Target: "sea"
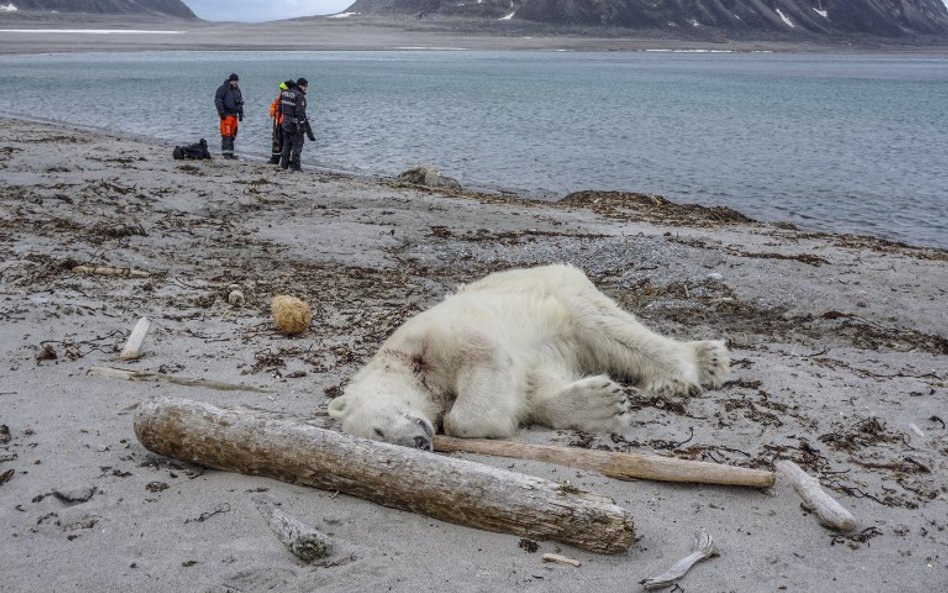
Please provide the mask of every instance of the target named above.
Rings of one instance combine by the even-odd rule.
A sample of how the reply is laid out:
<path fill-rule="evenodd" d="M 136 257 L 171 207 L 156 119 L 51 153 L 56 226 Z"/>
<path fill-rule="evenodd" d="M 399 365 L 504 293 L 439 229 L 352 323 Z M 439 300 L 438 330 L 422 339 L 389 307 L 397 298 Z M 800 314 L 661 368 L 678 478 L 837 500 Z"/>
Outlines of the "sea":
<path fill-rule="evenodd" d="M 304 148 L 303 167 L 374 177 L 391 177 L 417 164 L 430 164 L 470 188 L 515 192 L 540 200 L 553 200 L 578 190 L 615 190 L 659 194 L 675 202 L 729 206 L 757 220 L 792 223 L 804 229 L 875 236 L 919 246 L 948 249 L 948 55 L 917 53 L 839 54 L 640 51 L 636 53 L 467 51 L 444 49 L 431 51 L 86 53 L 0 56 L 0 114 L 66 124 L 165 143 L 170 147 L 206 138 L 212 147 L 220 147 L 213 93 L 231 72 L 239 74 L 247 112 L 236 142 L 241 158 L 263 160 L 270 152 L 269 106 L 282 79 L 309 79 L 309 110 L 317 140 Z"/>

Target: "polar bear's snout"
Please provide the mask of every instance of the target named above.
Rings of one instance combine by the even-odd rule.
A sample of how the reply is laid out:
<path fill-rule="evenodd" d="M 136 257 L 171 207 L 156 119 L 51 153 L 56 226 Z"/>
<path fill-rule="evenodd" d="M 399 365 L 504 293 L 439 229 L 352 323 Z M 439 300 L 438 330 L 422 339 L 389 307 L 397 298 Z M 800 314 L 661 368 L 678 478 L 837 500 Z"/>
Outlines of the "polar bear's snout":
<path fill-rule="evenodd" d="M 414 438 L 415 444 L 415 448 L 428 451 L 432 451 L 432 444 L 430 439 L 426 437 L 418 436 Z"/>
<path fill-rule="evenodd" d="M 331 416 L 341 421 L 341 427 L 344 432 L 370 439 L 422 450 L 432 451 L 432 440 L 435 431 L 431 422 L 416 412 L 394 401 L 385 401 L 375 397 L 370 404 L 357 397 L 345 395 L 332 401 L 329 406 L 329 412 Z"/>
<path fill-rule="evenodd" d="M 430 422 L 410 412 L 404 412 L 387 418 L 379 418 L 374 424 L 370 438 L 376 440 L 432 452 L 432 438 L 435 433 Z"/>

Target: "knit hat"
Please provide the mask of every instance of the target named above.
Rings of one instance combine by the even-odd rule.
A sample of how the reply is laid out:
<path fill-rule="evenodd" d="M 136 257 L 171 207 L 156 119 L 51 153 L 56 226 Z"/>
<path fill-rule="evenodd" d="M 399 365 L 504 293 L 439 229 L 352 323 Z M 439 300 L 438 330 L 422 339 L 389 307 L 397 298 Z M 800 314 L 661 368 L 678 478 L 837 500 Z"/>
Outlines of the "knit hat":
<path fill-rule="evenodd" d="M 228 81 L 239 81 L 239 76 L 235 73 L 233 73 L 228 77 Z"/>
<path fill-rule="evenodd" d="M 298 86 L 308 86 L 308 81 L 304 78 L 299 78 L 296 82 L 297 87 Z"/>
<path fill-rule="evenodd" d="M 287 86 L 286 82 L 281 82 L 279 86 L 280 91 L 284 91 L 288 90 L 289 87 Z"/>

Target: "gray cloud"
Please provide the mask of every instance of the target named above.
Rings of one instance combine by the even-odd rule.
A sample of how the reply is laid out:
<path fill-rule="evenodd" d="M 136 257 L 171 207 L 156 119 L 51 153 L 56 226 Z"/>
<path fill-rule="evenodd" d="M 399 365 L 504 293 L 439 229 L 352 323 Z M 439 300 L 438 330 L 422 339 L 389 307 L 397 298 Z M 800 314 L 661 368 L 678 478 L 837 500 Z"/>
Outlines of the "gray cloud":
<path fill-rule="evenodd" d="M 183 0 L 198 17 L 212 21 L 232 21 L 257 22 L 307 16 L 330 14 L 341 12 L 351 5 L 355 0 Z"/>

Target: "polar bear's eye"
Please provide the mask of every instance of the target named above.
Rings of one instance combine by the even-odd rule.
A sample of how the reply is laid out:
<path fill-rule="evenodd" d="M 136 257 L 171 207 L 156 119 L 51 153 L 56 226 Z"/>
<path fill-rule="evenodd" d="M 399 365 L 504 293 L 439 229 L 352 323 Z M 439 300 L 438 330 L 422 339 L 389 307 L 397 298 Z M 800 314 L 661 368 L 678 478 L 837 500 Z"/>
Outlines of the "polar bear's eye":
<path fill-rule="evenodd" d="M 375 428 L 374 431 L 375 435 L 376 435 L 380 438 L 384 438 L 385 436 L 382 430 Z"/>

